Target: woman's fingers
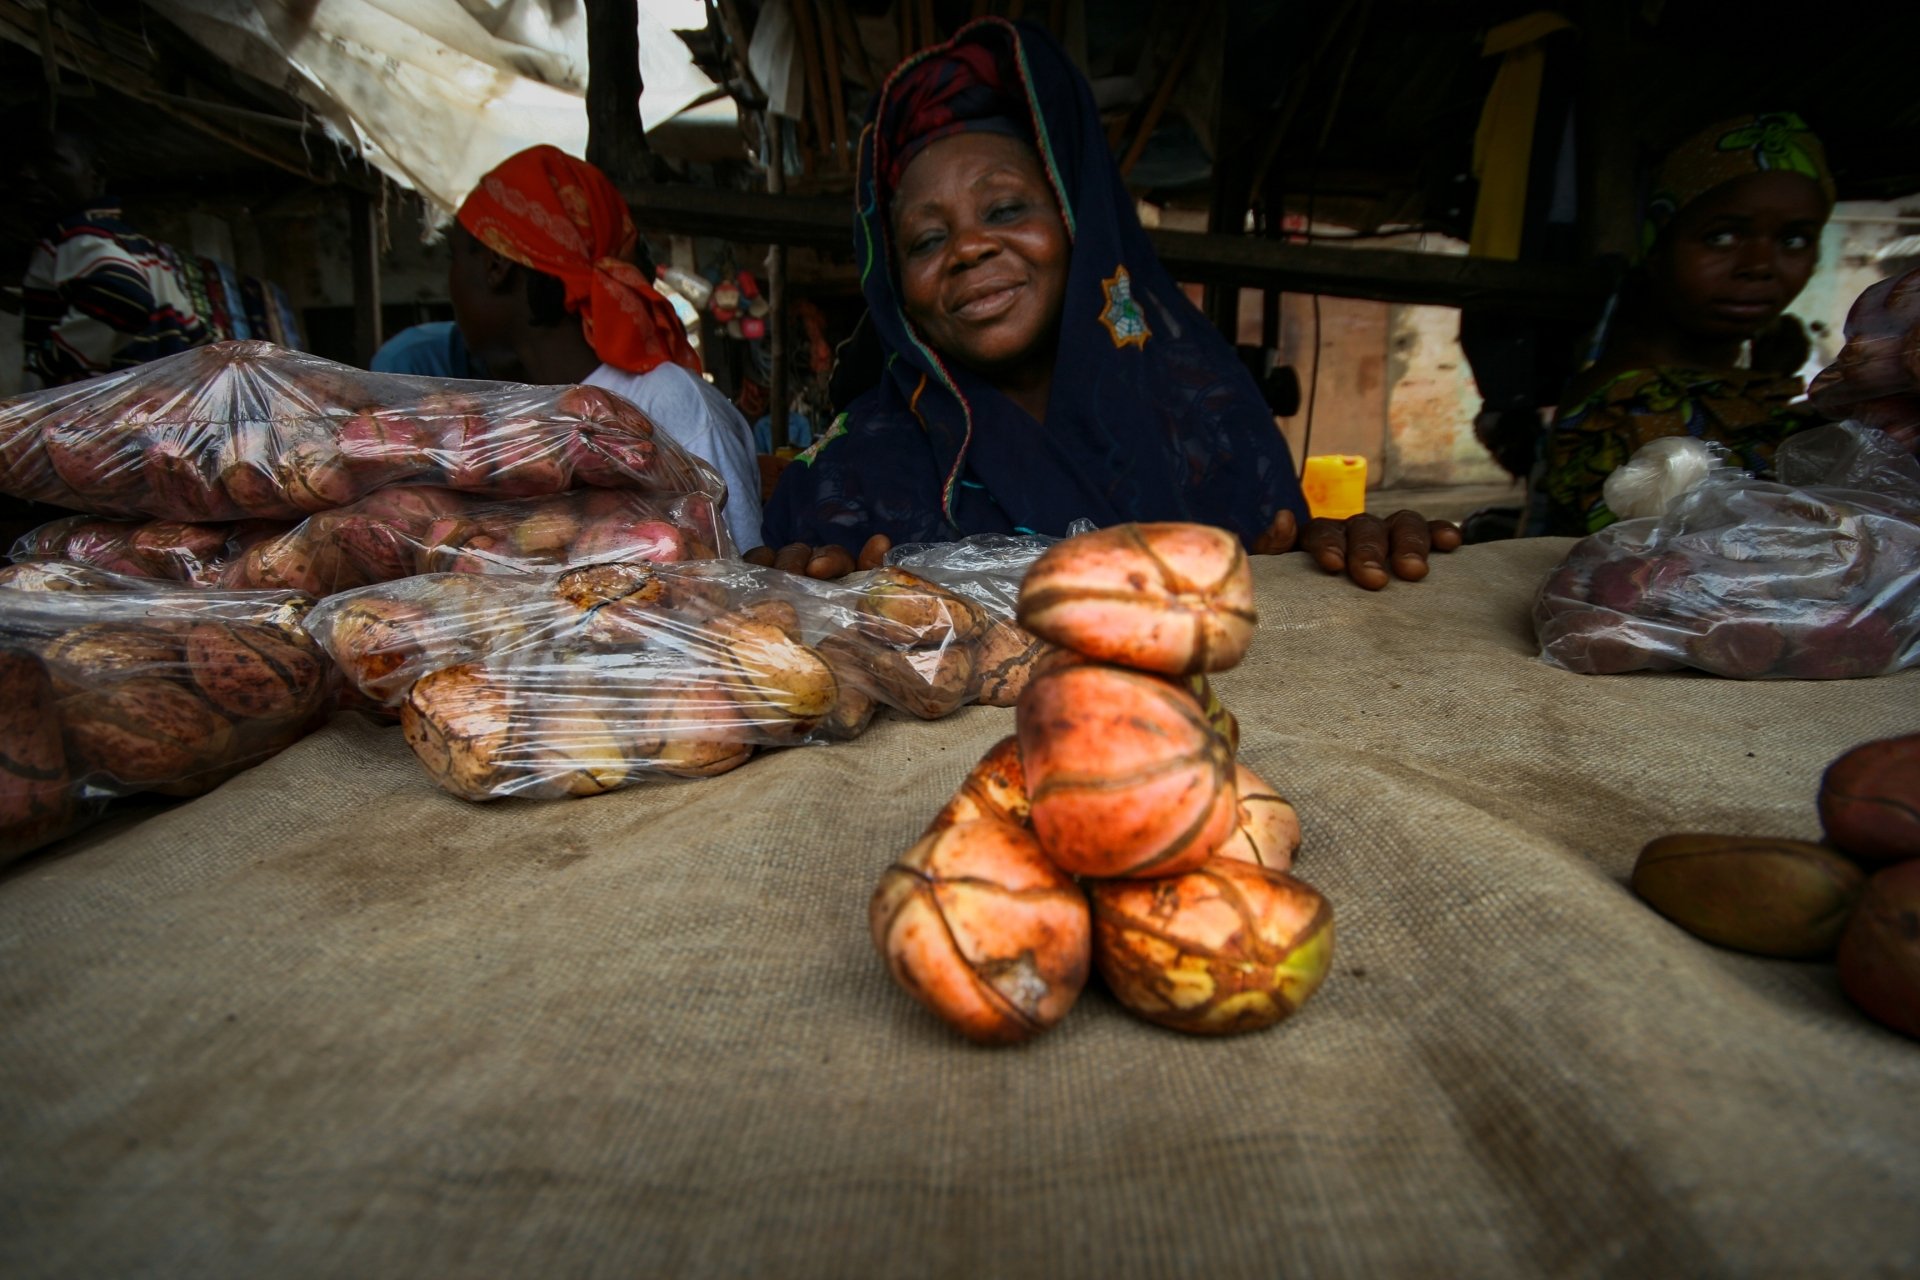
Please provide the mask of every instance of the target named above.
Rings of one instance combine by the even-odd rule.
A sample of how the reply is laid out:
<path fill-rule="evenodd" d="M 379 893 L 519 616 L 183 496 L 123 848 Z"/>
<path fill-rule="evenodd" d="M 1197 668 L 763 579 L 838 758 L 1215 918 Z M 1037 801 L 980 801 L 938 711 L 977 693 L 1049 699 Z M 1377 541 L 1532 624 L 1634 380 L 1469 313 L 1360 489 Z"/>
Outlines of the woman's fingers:
<path fill-rule="evenodd" d="M 1404 580 L 1419 581 L 1428 574 L 1428 558 L 1432 544 L 1429 524 L 1418 512 L 1402 510 L 1387 518 L 1386 529 L 1393 573 Z"/>
<path fill-rule="evenodd" d="M 742 553 L 742 558 L 745 562 L 765 567 L 773 567 L 775 563 L 775 552 L 773 548 L 762 544 Z"/>
<path fill-rule="evenodd" d="M 789 573 L 804 574 L 809 561 L 813 558 L 814 550 L 810 545 L 803 543 L 790 543 L 779 548 L 774 557 L 773 567 Z"/>
<path fill-rule="evenodd" d="M 806 576 L 817 579 L 838 579 L 852 572 L 854 568 L 854 558 L 845 548 L 832 544 L 815 549 L 805 568 Z"/>
<path fill-rule="evenodd" d="M 1463 535 L 1458 526 L 1451 522 L 1442 520 L 1433 520 L 1428 522 L 1430 544 L 1433 551 L 1440 552 L 1450 552 L 1462 545 Z"/>
<path fill-rule="evenodd" d="M 1348 518 L 1345 524 L 1346 556 L 1346 571 L 1356 584 L 1368 590 L 1381 590 L 1389 581 L 1386 565 L 1389 549 L 1389 536 L 1386 522 L 1377 517 L 1362 514 Z"/>
<path fill-rule="evenodd" d="M 755 549 L 742 557 L 753 563 L 772 566 L 783 571 L 822 580 L 841 578 L 854 571 L 856 564 L 854 556 L 842 547 L 832 544 L 816 547 L 803 543 L 791 543 L 782 547 L 776 552 L 764 547 Z M 881 566 L 892 543 L 885 535 L 875 535 L 867 541 L 860 555 L 858 568 L 865 569 Z"/>
<path fill-rule="evenodd" d="M 1302 549 L 1324 569 L 1333 573 L 1343 572 L 1347 563 L 1347 540 L 1345 522 L 1324 518 L 1311 518 L 1308 523 L 1302 543 Z"/>
<path fill-rule="evenodd" d="M 1298 523 L 1291 510 L 1281 509 L 1267 529 L 1255 542 L 1253 554 L 1268 555 L 1284 554 L 1291 551 L 1298 539 Z"/>

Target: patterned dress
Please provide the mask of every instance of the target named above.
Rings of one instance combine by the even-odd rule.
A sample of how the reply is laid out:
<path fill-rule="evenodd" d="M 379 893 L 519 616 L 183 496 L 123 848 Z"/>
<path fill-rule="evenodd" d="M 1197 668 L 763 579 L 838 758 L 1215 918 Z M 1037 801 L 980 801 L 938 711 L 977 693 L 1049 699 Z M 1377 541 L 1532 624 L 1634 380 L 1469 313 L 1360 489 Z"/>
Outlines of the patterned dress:
<path fill-rule="evenodd" d="M 1735 369 L 1713 370 L 1654 368 L 1620 373 L 1580 400 L 1564 408 L 1543 439 L 1541 460 L 1532 485 L 1526 534 L 1584 536 L 1616 521 L 1601 496 L 1604 480 L 1642 445 L 1657 438 L 1686 435 L 1725 445 L 1733 461 L 1755 473 L 1769 470 L 1776 446 L 1789 435 L 1825 421 L 1804 407 L 1790 403 L 1804 390 L 1799 377 Z"/>

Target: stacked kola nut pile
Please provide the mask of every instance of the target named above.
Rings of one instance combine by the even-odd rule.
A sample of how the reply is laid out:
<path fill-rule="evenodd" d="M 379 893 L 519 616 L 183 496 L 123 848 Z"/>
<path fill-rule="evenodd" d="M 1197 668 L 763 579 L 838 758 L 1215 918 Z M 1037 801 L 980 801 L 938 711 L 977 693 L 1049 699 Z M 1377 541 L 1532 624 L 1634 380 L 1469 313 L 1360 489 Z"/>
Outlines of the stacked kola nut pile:
<path fill-rule="evenodd" d="M 1034 676 L 1016 706 L 1016 735 L 990 749 L 924 834 L 883 876 L 869 907 L 873 937 L 895 978 L 912 995 L 970 1039 L 989 1044 L 1019 1043 L 1054 1025 L 1071 1009 L 1093 966 L 1127 1009 L 1162 1026 L 1203 1035 L 1263 1029 L 1286 1018 L 1316 991 L 1332 963 L 1332 909 L 1321 893 L 1288 873 L 1300 836 L 1296 815 L 1274 790 L 1234 759 L 1238 731 L 1205 682 L 1205 673 L 1229 669 L 1242 657 L 1256 624 L 1249 564 L 1236 537 L 1222 530 L 1191 524 L 1121 525 L 1061 542 L 1036 560 L 1020 589 L 1019 620 L 1028 630 L 1064 649 Z"/>

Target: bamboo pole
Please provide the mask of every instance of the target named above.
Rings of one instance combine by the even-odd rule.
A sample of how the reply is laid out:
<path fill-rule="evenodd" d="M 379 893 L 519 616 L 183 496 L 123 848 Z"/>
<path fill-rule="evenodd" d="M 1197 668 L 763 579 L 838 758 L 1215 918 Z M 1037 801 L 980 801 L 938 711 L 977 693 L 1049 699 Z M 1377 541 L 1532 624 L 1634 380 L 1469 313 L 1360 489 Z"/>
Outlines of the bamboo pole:
<path fill-rule="evenodd" d="M 788 402 L 788 376 L 786 352 L 787 301 L 786 296 L 786 246 L 777 240 L 770 245 L 767 258 L 768 348 L 771 367 L 769 377 L 769 443 L 775 453 L 789 445 Z M 767 163 L 767 186 L 769 194 L 777 198 L 784 194 L 784 148 L 781 123 L 777 115 L 770 110 L 763 114 L 763 158 Z"/>
<path fill-rule="evenodd" d="M 830 4 L 823 3 L 817 14 L 816 26 L 819 32 L 828 91 L 827 100 L 831 115 L 832 153 L 836 170 L 845 171 L 847 166 L 846 106 L 841 72 L 839 44 Z M 815 0 L 801 0 L 801 4 L 810 4 Z"/>
<path fill-rule="evenodd" d="M 831 129 L 828 121 L 829 107 L 821 64 L 819 36 L 816 28 L 814 11 L 810 0 L 795 0 L 792 9 L 796 27 L 796 35 L 801 51 L 807 86 L 807 103 L 806 112 L 813 129 L 818 152 L 824 155 L 831 149 Z M 811 157 L 813 151 L 805 146 L 803 141 L 802 154 Z"/>

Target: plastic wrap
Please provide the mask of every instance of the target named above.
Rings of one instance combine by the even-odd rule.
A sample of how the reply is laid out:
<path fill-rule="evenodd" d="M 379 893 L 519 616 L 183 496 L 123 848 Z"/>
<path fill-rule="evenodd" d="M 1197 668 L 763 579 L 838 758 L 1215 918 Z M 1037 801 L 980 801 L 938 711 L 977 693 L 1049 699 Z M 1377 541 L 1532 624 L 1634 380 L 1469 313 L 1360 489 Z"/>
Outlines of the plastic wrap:
<path fill-rule="evenodd" d="M 1659 516 L 1706 478 L 1722 455 L 1717 446 L 1689 435 L 1653 440 L 1636 451 L 1628 461 L 1609 474 L 1603 483 L 1603 502 L 1619 520 Z"/>
<path fill-rule="evenodd" d="M 580 488 L 634 489 L 650 493 L 704 493 L 723 503 L 724 484 L 710 466 L 677 447 L 630 403 L 595 387 L 543 387 L 370 373 L 261 341 L 215 343 L 87 382 L 36 392 L 0 404 L 0 493 L 102 515 L 198 522 L 261 518 L 291 520 L 347 505 L 389 485 L 429 485 L 497 498 L 538 496 Z"/>
<path fill-rule="evenodd" d="M 590 794 L 655 774 L 703 776 L 733 768 L 758 748 L 827 742 L 856 736 L 881 704 L 931 719 L 981 699 L 1010 705 L 1047 649 L 1005 616 L 902 569 L 889 567 L 826 583 L 732 560 L 679 564 L 609 563 L 514 579 L 423 575 L 333 596 L 317 606 L 306 625 L 353 686 L 370 701 L 398 707 L 409 742 L 441 786 L 464 798 Z M 1010 601 L 1018 578 L 999 589 Z M 972 570 L 984 591 L 988 572 Z"/>
<path fill-rule="evenodd" d="M 84 565 L 120 575 L 209 586 L 220 585 L 229 566 L 255 544 L 285 533 L 293 526 L 273 520 L 212 523 L 123 520 L 81 515 L 54 520 L 19 537 L 10 551 L 15 564 L 55 561 Z"/>
<path fill-rule="evenodd" d="M 1920 445 L 1920 267 L 1882 281 L 1863 291 L 1852 306 L 1844 326 L 1845 342 L 1837 358 L 1812 381 L 1808 395 L 1814 406 L 1831 417 L 1849 419 L 1887 432 L 1909 451 Z"/>
<path fill-rule="evenodd" d="M 1662 517 L 1619 522 L 1577 543 L 1537 595 L 1532 616 L 1545 659 L 1576 672 L 1597 673 L 1692 668 L 1728 677 L 1821 679 L 1880 675 L 1920 662 L 1920 464 L 1882 433 L 1842 423 L 1791 436 L 1775 454 L 1776 480 L 1758 480 L 1732 467 L 1718 468 Z"/>
<path fill-rule="evenodd" d="M 76 587 L 45 589 L 60 580 L 61 566 L 33 566 L 0 589 L 0 858 L 19 855 L 56 838 L 99 810 L 108 798 L 140 792 L 195 796 L 289 745 L 324 720 L 332 704 L 333 667 L 301 625 L 312 600 L 288 593 L 206 591 L 112 576 L 80 567 Z"/>
<path fill-rule="evenodd" d="M 71 517 L 35 529 L 15 542 L 14 561 L 64 560 L 137 576 L 235 588 L 288 589 L 318 596 L 424 572 L 507 573 L 581 563 L 628 559 L 669 562 L 732 554 L 731 539 L 712 499 L 707 494 L 655 495 L 619 490 L 582 490 L 536 498 L 491 500 L 442 489 L 399 487 L 380 491 L 345 508 L 316 514 L 295 526 L 263 521 L 212 524 Z"/>

